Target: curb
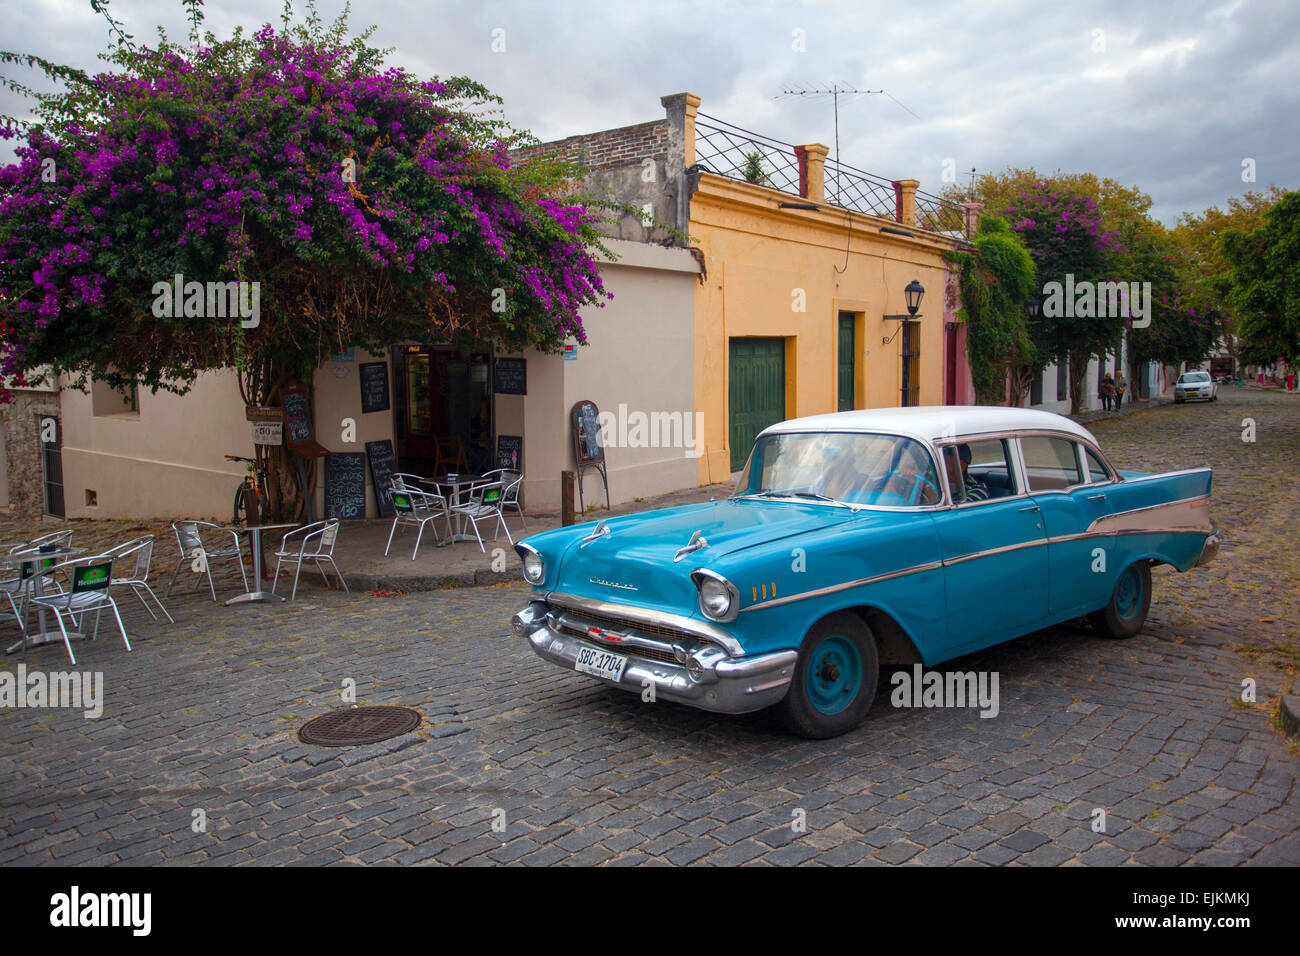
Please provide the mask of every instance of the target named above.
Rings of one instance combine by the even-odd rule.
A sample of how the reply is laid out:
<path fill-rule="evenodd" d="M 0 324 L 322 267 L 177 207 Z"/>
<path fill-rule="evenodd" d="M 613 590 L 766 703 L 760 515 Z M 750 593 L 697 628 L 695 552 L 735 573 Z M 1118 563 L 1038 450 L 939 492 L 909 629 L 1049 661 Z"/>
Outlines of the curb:
<path fill-rule="evenodd" d="M 1300 738 L 1300 680 L 1297 680 L 1291 689 L 1290 693 L 1282 697 L 1280 708 L 1281 720 L 1284 733 L 1290 738 Z"/>
<path fill-rule="evenodd" d="M 1174 404 L 1173 399 L 1158 398 L 1145 401 L 1137 401 L 1125 406 L 1125 410 L 1118 413 L 1110 412 L 1103 410 L 1094 410 L 1081 413 L 1076 417 L 1063 412 L 1064 416 L 1080 424 L 1085 425 L 1100 421 L 1109 421 L 1139 413 L 1143 411 Z"/>
<path fill-rule="evenodd" d="M 479 587 L 513 583 L 524 583 L 519 565 L 515 564 L 500 572 L 484 569 L 452 573 L 419 575 L 368 574 L 352 573 L 342 575 L 352 592 L 383 591 L 423 592 L 450 588 Z"/>

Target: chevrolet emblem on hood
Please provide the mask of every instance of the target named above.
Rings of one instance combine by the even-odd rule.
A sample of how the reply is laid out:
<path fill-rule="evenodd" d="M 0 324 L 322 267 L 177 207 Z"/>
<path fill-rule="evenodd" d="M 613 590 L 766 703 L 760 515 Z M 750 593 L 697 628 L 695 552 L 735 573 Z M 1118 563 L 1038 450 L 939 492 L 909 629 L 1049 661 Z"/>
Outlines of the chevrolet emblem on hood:
<path fill-rule="evenodd" d="M 639 589 L 629 584 L 608 581 L 592 577 L 588 580 L 595 584 L 613 588 L 635 591 Z"/>

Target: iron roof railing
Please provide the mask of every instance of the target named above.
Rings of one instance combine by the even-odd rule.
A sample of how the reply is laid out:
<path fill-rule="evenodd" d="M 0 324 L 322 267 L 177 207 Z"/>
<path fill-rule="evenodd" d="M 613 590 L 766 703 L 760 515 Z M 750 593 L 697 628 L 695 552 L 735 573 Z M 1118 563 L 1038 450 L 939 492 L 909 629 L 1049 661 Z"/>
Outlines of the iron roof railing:
<path fill-rule="evenodd" d="M 695 126 L 696 136 L 696 162 L 709 171 L 730 178 L 751 182 L 796 195 L 800 194 L 800 174 L 798 161 L 794 146 L 744 129 L 705 114 L 697 114 Z M 756 154 L 761 163 L 758 178 L 754 177 L 750 160 Z"/>
<path fill-rule="evenodd" d="M 700 112 L 696 118 L 696 163 L 705 170 L 737 180 L 753 182 L 796 196 L 802 196 L 797 146 L 745 129 Z M 894 182 L 828 158 L 824 163 L 824 200 L 826 204 L 897 222 L 898 198 Z M 917 228 L 925 231 L 966 236 L 966 217 L 960 204 L 917 190 L 914 201 Z"/>

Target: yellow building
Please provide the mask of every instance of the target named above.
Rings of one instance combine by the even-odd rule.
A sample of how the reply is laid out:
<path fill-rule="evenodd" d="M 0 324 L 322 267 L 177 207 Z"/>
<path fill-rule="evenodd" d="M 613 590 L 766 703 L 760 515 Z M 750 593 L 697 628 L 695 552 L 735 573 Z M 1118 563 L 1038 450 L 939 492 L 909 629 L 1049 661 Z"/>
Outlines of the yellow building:
<path fill-rule="evenodd" d="M 681 244 L 688 239 L 704 269 L 695 293 L 694 405 L 702 416 L 705 453 L 699 460 L 699 481 L 720 480 L 743 465 L 755 435 L 770 423 L 788 418 L 856 408 L 973 403 L 964 332 L 955 314 L 959 306 L 955 273 L 944 254 L 963 242 L 970 216 L 963 208 L 920 192 L 917 180 L 885 180 L 827 159 L 827 146 L 785 144 L 699 113 L 700 97 L 686 93 L 663 97 L 666 119 L 572 138 L 543 146 L 586 161 L 594 183 L 642 209 L 647 219 L 625 218 L 610 230 L 620 238 Z M 906 291 L 915 281 L 925 292 L 914 317 L 909 315 Z"/>

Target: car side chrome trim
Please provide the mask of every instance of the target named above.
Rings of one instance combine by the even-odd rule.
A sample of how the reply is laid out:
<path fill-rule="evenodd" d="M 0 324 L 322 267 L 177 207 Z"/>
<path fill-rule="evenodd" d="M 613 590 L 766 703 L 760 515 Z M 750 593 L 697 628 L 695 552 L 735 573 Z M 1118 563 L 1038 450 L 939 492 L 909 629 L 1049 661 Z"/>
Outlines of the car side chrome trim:
<path fill-rule="evenodd" d="M 740 657 L 745 655 L 743 647 L 732 635 L 720 628 L 701 620 L 680 615 L 594 599 L 555 591 L 547 593 L 544 600 L 580 612 L 584 610 L 603 615 L 622 618 L 647 624 L 671 627 L 705 640 L 713 641 L 725 649 L 731 657 Z"/>
<path fill-rule="evenodd" d="M 804 600 L 916 573 L 942 568 L 943 561 L 933 561 L 907 568 L 875 575 L 860 579 L 771 600 L 758 602 L 741 609 L 741 613 L 753 610 L 769 608 Z"/>
<path fill-rule="evenodd" d="M 1207 466 L 1203 466 L 1198 468 L 1186 469 L 1170 472 L 1142 475 L 1137 477 L 1127 478 L 1121 476 L 1122 483 L 1127 484 L 1131 484 L 1158 479 L 1196 474 L 1209 472 L 1212 473 L 1212 468 Z"/>
<path fill-rule="evenodd" d="M 1052 540 L 1044 537 L 1033 540 L 979 551 L 951 558 L 946 558 L 942 563 L 945 567 L 981 558 L 1049 545 Z"/>

